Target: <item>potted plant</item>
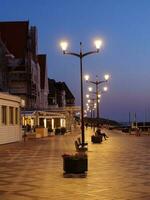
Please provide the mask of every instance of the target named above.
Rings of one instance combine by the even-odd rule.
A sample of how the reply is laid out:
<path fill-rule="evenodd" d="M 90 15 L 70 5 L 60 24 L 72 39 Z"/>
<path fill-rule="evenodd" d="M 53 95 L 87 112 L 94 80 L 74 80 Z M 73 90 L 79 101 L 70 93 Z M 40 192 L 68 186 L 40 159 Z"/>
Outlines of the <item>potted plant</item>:
<path fill-rule="evenodd" d="M 53 130 L 52 128 L 48 128 L 48 136 L 50 136 L 52 134 Z"/>
<path fill-rule="evenodd" d="M 65 127 L 62 127 L 61 126 L 60 131 L 63 136 L 66 132 L 66 128 Z"/>
<path fill-rule="evenodd" d="M 60 128 L 56 128 L 55 131 L 55 135 L 60 135 L 61 133 L 61 132 Z"/>
<path fill-rule="evenodd" d="M 84 152 L 80 152 L 72 155 L 68 154 L 65 154 L 61 157 L 63 157 L 63 170 L 66 171 L 64 172 L 68 174 L 69 173 L 77 174 L 84 173 L 88 170 L 88 158 L 86 153 Z"/>

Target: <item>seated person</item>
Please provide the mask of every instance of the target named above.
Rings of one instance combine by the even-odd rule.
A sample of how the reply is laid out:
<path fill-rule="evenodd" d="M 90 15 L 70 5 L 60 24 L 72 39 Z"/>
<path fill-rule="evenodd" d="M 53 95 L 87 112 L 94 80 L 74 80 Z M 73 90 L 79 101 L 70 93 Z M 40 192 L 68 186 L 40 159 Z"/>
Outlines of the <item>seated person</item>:
<path fill-rule="evenodd" d="M 100 133 L 102 134 L 102 138 L 103 136 L 106 141 L 106 137 L 107 138 L 109 137 L 104 133 Z"/>
<path fill-rule="evenodd" d="M 103 139 L 104 137 L 105 141 L 107 137 L 108 139 L 108 136 L 104 133 L 102 133 L 100 128 L 98 128 L 95 133 L 95 136 L 102 136 Z"/>
<path fill-rule="evenodd" d="M 99 128 L 98 127 L 95 133 L 95 136 L 100 136 L 101 134 L 101 129 Z"/>

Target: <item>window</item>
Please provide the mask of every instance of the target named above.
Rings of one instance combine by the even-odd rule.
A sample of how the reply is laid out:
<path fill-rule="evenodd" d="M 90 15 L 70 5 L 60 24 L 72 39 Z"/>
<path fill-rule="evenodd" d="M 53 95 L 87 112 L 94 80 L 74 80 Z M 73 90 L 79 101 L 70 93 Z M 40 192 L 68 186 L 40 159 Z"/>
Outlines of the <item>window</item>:
<path fill-rule="evenodd" d="M 15 108 L 15 124 L 18 124 L 18 108 Z"/>
<path fill-rule="evenodd" d="M 7 113 L 6 110 L 7 112 L 6 108 L 8 108 L 6 106 L 2 106 L 2 124 L 5 124 L 6 126 L 7 120 Z"/>
<path fill-rule="evenodd" d="M 9 123 L 12 124 L 14 123 L 14 116 L 13 111 L 13 107 L 9 107 Z"/>

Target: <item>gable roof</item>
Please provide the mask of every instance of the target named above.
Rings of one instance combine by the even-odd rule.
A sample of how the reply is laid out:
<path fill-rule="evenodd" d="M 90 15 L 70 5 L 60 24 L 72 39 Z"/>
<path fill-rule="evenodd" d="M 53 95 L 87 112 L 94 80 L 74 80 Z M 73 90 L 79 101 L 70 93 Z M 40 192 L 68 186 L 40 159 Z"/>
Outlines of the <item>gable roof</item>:
<path fill-rule="evenodd" d="M 57 93 L 63 90 L 65 91 L 66 100 L 67 99 L 75 99 L 74 95 L 72 93 L 68 87 L 65 82 L 57 82 L 53 79 L 48 79 L 49 89 L 49 94 L 51 94 L 51 95 L 57 92 Z"/>
<path fill-rule="evenodd" d="M 56 82 L 56 87 L 60 90 L 64 90 L 65 92 L 66 99 L 75 99 L 75 98 L 72 93 L 68 87 L 65 82 Z"/>
<path fill-rule="evenodd" d="M 29 22 L 27 21 L 16 21 L 12 22 L 0 22 L 0 35 L 3 42 L 11 53 L 17 58 L 25 57 L 27 48 L 28 33 L 29 27 Z"/>

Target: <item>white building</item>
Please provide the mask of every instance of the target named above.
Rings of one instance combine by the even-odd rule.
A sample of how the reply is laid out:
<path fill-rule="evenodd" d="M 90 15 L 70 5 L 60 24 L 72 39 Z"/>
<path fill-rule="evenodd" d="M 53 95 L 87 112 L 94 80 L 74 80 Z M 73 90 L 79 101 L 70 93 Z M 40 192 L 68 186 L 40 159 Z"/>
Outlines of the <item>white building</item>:
<path fill-rule="evenodd" d="M 0 91 L 0 144 L 2 144 L 14 142 L 18 141 L 22 139 L 21 129 L 20 120 L 20 110 L 21 100 L 19 97 L 11 95 L 7 93 L 1 93 Z"/>

